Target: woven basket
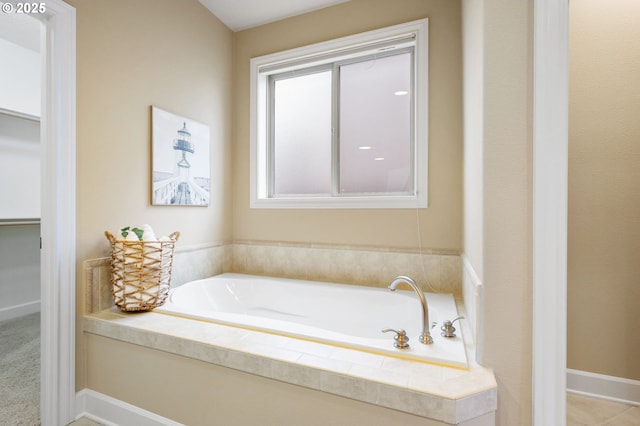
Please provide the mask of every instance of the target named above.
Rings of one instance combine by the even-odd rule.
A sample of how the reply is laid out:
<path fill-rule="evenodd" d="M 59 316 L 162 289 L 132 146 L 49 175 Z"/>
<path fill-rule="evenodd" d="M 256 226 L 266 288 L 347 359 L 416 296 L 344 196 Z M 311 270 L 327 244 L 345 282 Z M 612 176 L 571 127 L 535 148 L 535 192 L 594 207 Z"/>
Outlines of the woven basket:
<path fill-rule="evenodd" d="M 105 230 L 105 234 L 110 243 L 112 292 L 115 304 L 123 311 L 147 311 L 164 304 L 169 292 L 174 250 L 175 244 L 179 236 L 179 232 L 175 232 L 169 235 L 169 241 L 140 241 L 118 240 L 109 232 Z"/>

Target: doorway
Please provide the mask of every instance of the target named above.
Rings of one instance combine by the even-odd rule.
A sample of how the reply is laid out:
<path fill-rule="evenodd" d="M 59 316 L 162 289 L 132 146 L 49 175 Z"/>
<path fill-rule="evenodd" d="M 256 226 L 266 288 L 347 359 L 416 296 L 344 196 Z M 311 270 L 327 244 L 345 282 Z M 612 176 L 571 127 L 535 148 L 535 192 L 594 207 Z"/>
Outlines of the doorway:
<path fill-rule="evenodd" d="M 11 424 L 39 424 L 40 378 L 40 167 L 41 66 L 42 62 L 40 53 L 41 23 L 29 15 L 6 12 L 12 7 L 5 6 L 0 17 L 0 62 L 12 65 L 0 68 L 0 137 L 0 378 L 0 398 L 3 402 L 0 412 L 0 418 Z"/>
<path fill-rule="evenodd" d="M 76 116 L 76 15 L 75 8 L 61 0 L 45 0 L 46 11 L 35 16 L 42 22 L 44 30 L 41 41 L 43 60 L 42 106 L 41 121 L 42 160 L 41 165 L 41 373 L 40 406 L 41 422 L 42 426 L 68 424 L 75 418 L 75 271 L 76 199 L 75 180 L 76 166 L 75 162 L 76 142 L 75 138 Z"/>

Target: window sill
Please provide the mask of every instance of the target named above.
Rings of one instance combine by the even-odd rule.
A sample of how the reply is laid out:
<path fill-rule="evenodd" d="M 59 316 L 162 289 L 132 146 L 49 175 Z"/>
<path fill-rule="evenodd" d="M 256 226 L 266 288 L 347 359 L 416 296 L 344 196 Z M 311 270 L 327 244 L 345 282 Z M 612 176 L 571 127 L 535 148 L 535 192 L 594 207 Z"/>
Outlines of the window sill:
<path fill-rule="evenodd" d="M 404 196 L 384 196 L 370 197 L 363 196 L 359 197 L 320 197 L 276 198 L 253 198 L 250 203 L 250 208 L 255 209 L 397 209 L 420 208 L 427 208 L 427 202 L 426 197 Z"/>

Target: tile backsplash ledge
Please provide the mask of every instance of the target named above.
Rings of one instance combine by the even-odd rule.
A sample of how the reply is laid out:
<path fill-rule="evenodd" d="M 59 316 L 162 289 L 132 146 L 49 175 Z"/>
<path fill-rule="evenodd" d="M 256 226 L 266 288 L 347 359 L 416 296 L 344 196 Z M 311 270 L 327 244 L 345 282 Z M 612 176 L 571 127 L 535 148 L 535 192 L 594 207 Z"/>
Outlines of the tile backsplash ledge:
<path fill-rule="evenodd" d="M 171 284 L 175 287 L 190 281 L 226 272 L 231 272 L 372 286 L 385 287 L 396 275 L 406 275 L 412 278 L 427 292 L 450 293 L 460 297 L 462 284 L 462 262 L 459 254 L 452 251 L 425 250 L 421 251 L 371 247 L 356 247 L 309 244 L 240 241 L 242 242 L 176 247 Z M 84 262 L 85 280 L 85 313 L 97 312 L 113 306 L 110 278 L 110 258 L 89 259 Z"/>

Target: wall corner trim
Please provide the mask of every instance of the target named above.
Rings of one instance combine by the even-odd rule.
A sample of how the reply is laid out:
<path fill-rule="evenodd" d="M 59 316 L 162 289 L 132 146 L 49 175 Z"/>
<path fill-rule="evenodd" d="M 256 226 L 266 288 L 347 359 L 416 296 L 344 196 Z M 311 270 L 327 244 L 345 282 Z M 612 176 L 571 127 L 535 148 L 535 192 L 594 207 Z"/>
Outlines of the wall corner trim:
<path fill-rule="evenodd" d="M 532 247 L 533 275 L 532 405 L 533 425 L 538 426 L 566 423 L 566 325 L 567 305 L 566 301 L 567 249 L 568 103 L 568 46 L 569 0 L 539 0 L 534 3 L 533 40 L 533 201 L 533 242 Z"/>
<path fill-rule="evenodd" d="M 472 332 L 472 336 L 478 350 L 477 355 L 482 347 L 482 333 L 481 329 L 482 323 L 481 317 L 482 313 L 482 308 L 483 284 L 473 265 L 464 252 L 461 256 L 462 266 L 462 287 L 463 301 L 468 321 Z"/>

